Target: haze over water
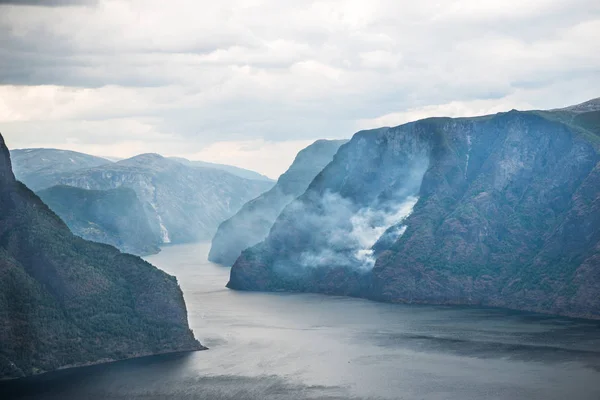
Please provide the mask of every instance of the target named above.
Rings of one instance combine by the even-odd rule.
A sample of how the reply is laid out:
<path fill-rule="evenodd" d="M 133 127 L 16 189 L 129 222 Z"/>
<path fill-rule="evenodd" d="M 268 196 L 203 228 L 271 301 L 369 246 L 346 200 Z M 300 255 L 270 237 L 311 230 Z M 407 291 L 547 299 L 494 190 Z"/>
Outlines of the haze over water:
<path fill-rule="evenodd" d="M 211 350 L 191 354 L 154 357 L 59 372 L 0 385 L 7 398 L 40 399 L 403 399 L 465 400 L 496 399 L 600 399 L 600 323 L 491 309 L 395 305 L 355 299 L 305 294 L 282 294 L 235 292 L 225 288 L 230 269 L 206 262 L 210 243 L 167 247 L 148 261 L 179 278 L 188 308 L 190 324 L 199 340 Z"/>

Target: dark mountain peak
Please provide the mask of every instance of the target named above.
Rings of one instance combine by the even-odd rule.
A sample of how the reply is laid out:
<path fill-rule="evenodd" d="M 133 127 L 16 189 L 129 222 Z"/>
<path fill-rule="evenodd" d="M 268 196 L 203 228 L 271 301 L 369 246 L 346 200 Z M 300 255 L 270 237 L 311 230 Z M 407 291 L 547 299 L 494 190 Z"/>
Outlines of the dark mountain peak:
<path fill-rule="evenodd" d="M 0 183 L 5 184 L 14 181 L 14 176 L 11 165 L 10 154 L 8 149 L 0 132 Z"/>

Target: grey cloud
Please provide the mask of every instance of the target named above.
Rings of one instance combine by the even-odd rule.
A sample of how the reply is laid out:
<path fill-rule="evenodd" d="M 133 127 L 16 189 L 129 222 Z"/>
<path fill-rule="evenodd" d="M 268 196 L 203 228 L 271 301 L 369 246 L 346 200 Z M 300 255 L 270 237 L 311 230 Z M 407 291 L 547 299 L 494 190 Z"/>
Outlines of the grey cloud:
<path fill-rule="evenodd" d="M 0 5 L 19 5 L 32 6 L 55 7 L 65 6 L 80 5 L 90 5 L 97 4 L 99 0 L 0 0 Z"/>
<path fill-rule="evenodd" d="M 93 3 L 88 1 L 0 1 L 0 5 L 8 4 L 51 5 L 55 7 L 2 7 L 0 14 L 0 91 L 8 85 L 56 85 L 68 88 L 91 89 L 80 96 L 60 94 L 60 102 L 51 95 L 33 96 L 28 104 L 19 91 L 4 99 L 8 108 L 3 117 L 0 107 L 0 126 L 9 123 L 23 132 L 34 127 L 27 122 L 49 119 L 58 133 L 61 123 L 76 133 L 76 121 L 93 121 L 77 140 L 98 143 L 101 129 L 95 122 L 106 121 L 126 140 L 129 134 L 124 124 L 109 122 L 118 119 L 142 120 L 150 133 L 172 134 L 200 145 L 223 140 L 265 139 L 278 141 L 349 137 L 361 121 L 420 107 L 493 98 L 510 109 L 514 101 L 537 108 L 556 107 L 598 96 L 594 89 L 600 86 L 600 42 L 594 40 L 600 32 L 600 3 L 592 0 L 537 0 L 533 2 L 508 1 L 507 5 L 494 9 L 499 3 L 464 1 L 443 2 L 375 0 L 371 2 L 336 0 L 324 2 L 306 1 L 296 8 L 285 2 L 266 0 L 255 6 L 236 0 L 219 2 L 176 0 L 170 3 L 154 0 L 124 2 L 104 2 L 98 7 L 57 7 Z M 34 108 L 46 108 L 48 112 L 35 112 Z"/>

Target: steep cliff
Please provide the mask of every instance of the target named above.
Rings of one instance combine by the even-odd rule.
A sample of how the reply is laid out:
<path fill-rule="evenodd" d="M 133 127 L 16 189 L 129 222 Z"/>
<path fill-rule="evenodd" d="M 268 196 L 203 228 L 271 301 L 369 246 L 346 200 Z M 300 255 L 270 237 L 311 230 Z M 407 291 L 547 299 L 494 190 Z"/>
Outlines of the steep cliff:
<path fill-rule="evenodd" d="M 278 179 L 277 183 L 272 189 L 247 203 L 232 217 L 221 224 L 213 240 L 208 260 L 224 265 L 231 266 L 239 256 L 243 250 L 253 246 L 266 238 L 273 223 L 284 207 L 305 191 L 310 183 L 321 170 L 330 162 L 341 145 L 347 141 L 341 140 L 320 140 L 300 151 L 290 168 Z"/>
<path fill-rule="evenodd" d="M 134 191 L 128 188 L 120 188 L 103 191 L 89 190 L 65 186 L 55 186 L 37 193 L 44 203 L 64 221 L 74 234 L 87 240 L 112 245 L 124 252 L 137 255 L 144 255 L 155 254 L 160 251 L 161 237 L 151 229 L 143 207 Z"/>
<path fill-rule="evenodd" d="M 0 135 L 0 379 L 16 378 L 67 367 L 160 353 L 197 350 L 202 349 L 188 327 L 186 307 L 177 280 L 135 256 L 123 254 L 111 246 L 89 242 L 73 235 L 65 224 L 32 192 L 23 184 L 15 180 L 11 167 L 9 153 Z"/>
<path fill-rule="evenodd" d="M 179 243 L 210 239 L 216 231 L 219 224 L 239 210 L 244 203 L 272 187 L 272 182 L 244 179 L 226 172 L 210 168 L 190 167 L 173 160 L 165 158 L 157 154 L 144 154 L 125 160 L 94 168 L 78 170 L 69 174 L 63 174 L 59 180 L 60 184 L 92 190 L 106 190 L 124 187 L 133 189 L 144 206 L 152 230 L 161 237 L 163 243 Z"/>
<path fill-rule="evenodd" d="M 571 108 L 550 111 L 510 112 L 475 118 L 432 118 L 395 127 L 357 133 L 349 143 L 341 147 L 334 160 L 313 181 L 306 192 L 281 213 L 264 242 L 242 253 L 232 269 L 229 287 L 248 290 L 284 290 L 311 291 L 358 296 L 392 302 L 488 305 L 600 319 L 600 158 L 598 151 L 600 140 L 600 109 L 596 100 Z"/>

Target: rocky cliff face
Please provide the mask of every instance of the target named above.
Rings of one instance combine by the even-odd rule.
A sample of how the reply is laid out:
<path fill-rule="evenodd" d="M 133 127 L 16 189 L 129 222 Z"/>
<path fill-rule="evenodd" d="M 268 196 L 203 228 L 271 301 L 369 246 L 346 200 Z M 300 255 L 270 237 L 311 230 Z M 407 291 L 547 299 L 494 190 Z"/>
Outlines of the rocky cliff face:
<path fill-rule="evenodd" d="M 0 379 L 16 378 L 67 367 L 160 353 L 197 350 L 202 348 L 188 327 L 186 309 L 182 294 L 175 278 L 170 276 L 137 257 L 121 253 L 111 246 L 89 242 L 73 235 L 65 224 L 27 187 L 14 179 L 11 169 L 9 153 L 0 135 Z"/>
<path fill-rule="evenodd" d="M 152 231 L 142 205 L 134 191 L 128 188 L 121 188 L 102 191 L 89 190 L 65 186 L 55 186 L 37 193 L 45 204 L 46 204 L 66 223 L 73 233 L 87 240 L 112 245 L 124 252 L 136 255 L 144 255 L 155 254 L 160 251 L 161 238 L 158 233 Z"/>
<path fill-rule="evenodd" d="M 341 147 L 333 162 L 318 175 L 305 193 L 282 212 L 264 242 L 243 252 L 232 269 L 229 287 L 247 290 L 289 290 L 322 292 L 358 296 L 391 302 L 486 305 L 600 319 L 600 155 L 600 113 L 596 107 L 580 106 L 551 112 L 511 112 L 476 118 L 432 118 L 396 127 L 357 133 L 349 143 Z"/>
<path fill-rule="evenodd" d="M 220 223 L 235 213 L 243 204 L 271 187 L 272 183 L 267 181 L 247 180 L 217 169 L 185 166 L 179 162 L 165 158 L 157 154 L 145 154 L 111 164 L 93 168 L 80 170 L 60 176 L 59 184 L 91 190 L 106 190 L 124 187 L 133 189 L 142 203 L 154 232 L 160 236 L 163 243 L 180 243 L 208 239 L 212 237 Z"/>
<path fill-rule="evenodd" d="M 330 162 L 341 145 L 347 141 L 340 140 L 319 140 L 300 152 L 290 167 L 279 179 L 277 183 L 272 189 L 247 203 L 232 217 L 221 224 L 212 242 L 209 260 L 223 265 L 232 266 L 243 250 L 260 242 L 266 238 L 273 223 L 284 207 L 305 191 L 310 183 L 321 170 Z"/>
<path fill-rule="evenodd" d="M 1 134 L 0 136 L 0 184 L 7 185 L 11 184 L 15 181 L 15 177 L 12 169 L 10 157 L 9 155 L 5 154 L 7 147 Z"/>

